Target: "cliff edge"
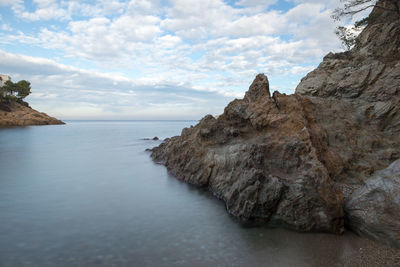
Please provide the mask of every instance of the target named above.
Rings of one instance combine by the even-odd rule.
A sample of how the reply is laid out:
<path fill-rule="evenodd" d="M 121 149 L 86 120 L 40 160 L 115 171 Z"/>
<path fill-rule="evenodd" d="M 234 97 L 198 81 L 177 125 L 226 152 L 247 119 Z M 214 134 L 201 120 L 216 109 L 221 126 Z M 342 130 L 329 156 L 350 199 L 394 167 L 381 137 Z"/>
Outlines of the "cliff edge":
<path fill-rule="evenodd" d="M 400 247 L 400 176 L 399 171 L 400 143 L 400 21 L 398 17 L 385 11 L 374 9 L 373 13 L 379 18 L 360 33 L 358 45 L 349 52 L 327 55 L 317 69 L 308 74 L 296 88 L 296 93 L 289 96 L 278 92 L 270 93 L 268 78 L 261 73 L 257 76 L 242 100 L 233 100 L 218 118 L 208 115 L 195 126 L 183 129 L 181 135 L 166 139 L 160 146 L 153 148 L 151 157 L 157 162 L 164 164 L 171 173 L 183 181 L 206 187 L 218 197 L 225 201 L 228 212 L 241 220 L 258 222 L 276 226 L 282 226 L 301 231 L 325 231 L 342 234 L 345 225 L 355 231 L 394 246 Z"/>
<path fill-rule="evenodd" d="M 0 102 L 0 127 L 20 126 L 39 125 L 48 125 L 65 124 L 65 123 L 55 118 L 51 117 L 44 113 L 39 112 L 29 107 L 26 103 L 22 104 L 15 101 L 10 101 L 6 102 Z"/>

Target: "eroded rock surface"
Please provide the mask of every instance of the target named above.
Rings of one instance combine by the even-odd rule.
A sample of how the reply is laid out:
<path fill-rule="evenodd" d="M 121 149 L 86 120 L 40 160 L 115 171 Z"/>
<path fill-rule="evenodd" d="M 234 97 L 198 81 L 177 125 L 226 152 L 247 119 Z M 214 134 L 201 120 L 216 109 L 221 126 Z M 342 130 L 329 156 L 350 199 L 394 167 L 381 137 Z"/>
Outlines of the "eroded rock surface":
<path fill-rule="evenodd" d="M 390 245 L 400 247 L 400 209 L 398 181 L 400 170 L 392 165 L 388 167 L 391 163 L 400 158 L 400 19 L 396 14 L 379 9 L 375 9 L 372 14 L 376 19 L 375 23 L 366 27 L 359 37 L 359 44 L 349 52 L 336 54 L 328 54 L 318 68 L 307 75 L 296 88 L 296 93 L 310 98 L 315 103 L 320 103 L 319 113 L 315 113 L 316 122 L 326 131 L 329 142 L 329 150 L 339 156 L 341 164 L 335 166 L 342 166 L 343 170 L 332 177 L 344 195 L 346 200 L 345 210 L 348 226 L 356 232 L 367 235 Z"/>
<path fill-rule="evenodd" d="M 39 125 L 62 124 L 65 123 L 55 118 L 51 117 L 44 113 L 39 112 L 33 109 L 26 105 L 23 105 L 19 103 L 13 101 L 8 103 L 0 103 L 0 127 L 18 126 Z"/>
<path fill-rule="evenodd" d="M 381 240 L 388 244 L 396 246 L 400 248 L 400 160 L 397 160 L 388 167 L 378 172 L 365 182 L 365 184 L 353 192 L 346 204 L 347 218 L 350 227 L 358 233 L 367 235 L 379 240 Z"/>
<path fill-rule="evenodd" d="M 206 186 L 217 196 L 225 201 L 227 209 L 230 213 L 244 221 L 256 221 L 283 226 L 302 231 L 327 231 L 338 233 L 343 232 L 345 211 L 351 228 L 381 240 L 389 239 L 398 245 L 400 232 L 397 223 L 386 223 L 378 227 L 357 213 L 356 202 L 367 203 L 360 195 L 370 178 L 378 171 L 384 169 L 400 157 L 400 19 L 396 16 L 381 10 L 373 10 L 378 19 L 361 33 L 359 44 L 349 52 L 327 55 L 317 69 L 308 74 L 296 88 L 296 93 L 288 96 L 277 92 L 270 94 L 268 79 L 263 75 L 258 75 L 246 93 L 244 99 L 232 101 L 217 118 L 207 114 L 195 127 L 183 129 L 182 134 L 165 140 L 160 146 L 153 149 L 152 156 L 155 161 L 166 165 L 169 171 L 181 180 L 201 186 Z M 391 207 L 383 201 L 385 216 L 398 221 L 399 203 L 396 199 Z M 378 203 L 371 209 L 382 209 Z M 386 191 L 394 198 L 395 191 Z"/>
<path fill-rule="evenodd" d="M 258 75 L 243 99 L 231 102 L 225 109 L 224 113 L 216 119 L 210 115 L 203 118 L 197 126 L 183 130 L 182 135 L 169 139 L 153 150 L 152 156 L 155 161 L 165 164 L 172 173 L 184 181 L 201 186 L 208 186 L 213 193 L 224 200 L 228 211 L 235 216 L 245 221 L 267 222 L 274 225 L 281 225 L 301 231 L 328 231 L 339 233 L 343 231 L 343 196 L 334 186 L 329 176 L 329 171 L 319 159 L 319 151 L 323 149 L 319 134 L 321 130 L 306 110 L 313 104 L 306 98 L 296 95 L 290 96 L 282 95 L 276 92 L 270 98 L 268 79 L 263 75 Z"/>

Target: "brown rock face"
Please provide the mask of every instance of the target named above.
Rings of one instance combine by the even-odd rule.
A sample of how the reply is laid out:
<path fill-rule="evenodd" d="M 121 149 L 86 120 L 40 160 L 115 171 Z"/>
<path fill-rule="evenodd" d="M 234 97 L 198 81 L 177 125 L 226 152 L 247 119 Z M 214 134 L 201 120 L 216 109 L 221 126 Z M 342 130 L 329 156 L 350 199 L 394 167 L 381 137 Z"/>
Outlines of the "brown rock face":
<path fill-rule="evenodd" d="M 59 120 L 49 116 L 45 113 L 41 113 L 33 109 L 26 105 L 23 105 L 19 103 L 13 101 L 6 103 L 4 102 L 0 103 L 0 127 L 18 126 L 39 125 L 62 124 L 66 124 Z"/>
<path fill-rule="evenodd" d="M 329 176 L 329 170 L 320 162 L 318 153 L 323 149 L 319 134 L 321 130 L 307 111 L 310 101 L 300 96 L 288 96 L 277 93 L 270 97 L 267 76 L 258 75 L 243 100 L 235 100 L 226 107 L 224 113 L 216 119 L 210 115 L 203 118 L 197 126 L 184 129 L 181 136 L 170 138 L 153 150 L 152 156 L 155 161 L 165 164 L 172 173 L 184 181 L 201 186 L 208 186 L 213 193 L 224 200 L 228 211 L 235 216 L 245 221 L 267 222 L 273 225 L 281 225 L 301 231 L 328 231 L 339 233 L 343 232 L 343 196 L 334 186 Z"/>
<path fill-rule="evenodd" d="M 275 92 L 270 96 L 268 78 L 261 74 L 257 76 L 242 100 L 233 100 L 225 109 L 223 114 L 217 118 L 207 115 L 194 127 L 183 129 L 182 134 L 165 140 L 160 146 L 153 149 L 152 156 L 155 161 L 166 165 L 169 171 L 181 180 L 201 186 L 206 186 L 217 196 L 225 201 L 227 209 L 230 213 L 244 221 L 254 221 L 283 226 L 302 231 L 328 231 L 339 234 L 344 230 L 344 217 L 349 227 L 355 230 L 391 244 L 399 245 L 400 228 L 397 223 L 379 224 L 379 218 L 370 224 L 368 216 L 362 217 L 357 205 L 362 200 L 360 207 L 369 207 L 376 210 L 384 208 L 384 212 L 373 212 L 387 223 L 391 220 L 400 221 L 400 204 L 394 190 L 385 189 L 384 197 L 388 200 L 387 193 L 397 201 L 383 201 L 381 205 L 372 205 L 374 197 L 364 198 L 360 196 L 376 171 L 382 170 L 400 157 L 400 21 L 398 17 L 385 11 L 373 10 L 379 16 L 375 23 L 367 26 L 360 36 L 360 43 L 351 52 L 327 55 L 317 69 L 308 74 L 296 88 L 296 93 L 289 96 Z M 393 175 L 393 184 L 400 185 L 400 176 Z"/>

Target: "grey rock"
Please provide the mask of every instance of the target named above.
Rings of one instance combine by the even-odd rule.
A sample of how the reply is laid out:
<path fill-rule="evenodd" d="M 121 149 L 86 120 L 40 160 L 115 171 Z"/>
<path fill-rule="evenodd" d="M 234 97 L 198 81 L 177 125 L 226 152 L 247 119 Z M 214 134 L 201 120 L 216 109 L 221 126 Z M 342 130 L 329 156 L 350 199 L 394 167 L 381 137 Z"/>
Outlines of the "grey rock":
<path fill-rule="evenodd" d="M 348 224 L 350 228 L 360 234 L 366 235 L 393 246 L 400 248 L 400 159 L 399 159 L 383 170 L 379 171 L 365 182 L 365 184 L 353 192 L 346 204 L 345 208 Z"/>
<path fill-rule="evenodd" d="M 228 104 L 223 114 L 215 118 L 208 114 L 196 126 L 183 129 L 181 135 L 167 139 L 152 151 L 152 157 L 155 161 L 165 165 L 172 174 L 183 181 L 207 188 L 226 203 L 227 211 L 241 220 L 282 226 L 301 231 L 327 231 L 335 233 L 343 233 L 345 212 L 347 212 L 348 225 L 358 232 L 395 245 L 400 234 L 398 215 L 392 215 L 398 209 L 389 204 L 398 201 L 398 191 L 386 188 L 389 182 L 369 182 L 379 178 L 371 178 L 378 171 L 386 168 L 400 156 L 400 20 L 385 11 L 374 9 L 374 13 L 380 16 L 376 23 L 366 27 L 359 37 L 360 43 L 348 53 L 329 53 L 318 67 L 303 78 L 292 96 L 274 92 L 271 97 L 267 76 L 258 74 L 243 99 L 237 99 Z M 376 191 L 383 190 L 376 198 L 383 213 L 379 214 L 384 220 L 370 222 L 371 218 L 363 215 L 375 206 L 367 204 L 375 197 L 361 198 L 360 190 L 370 183 L 376 185 Z M 392 178 L 390 183 L 393 189 L 397 186 Z M 390 224 L 390 218 L 396 221 Z"/>

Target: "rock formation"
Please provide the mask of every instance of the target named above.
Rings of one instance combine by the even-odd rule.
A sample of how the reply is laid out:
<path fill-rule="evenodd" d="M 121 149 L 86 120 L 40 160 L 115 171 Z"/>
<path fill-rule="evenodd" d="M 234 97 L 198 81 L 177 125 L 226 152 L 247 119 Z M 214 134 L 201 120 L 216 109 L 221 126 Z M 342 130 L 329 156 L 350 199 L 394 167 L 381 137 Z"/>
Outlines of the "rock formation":
<path fill-rule="evenodd" d="M 359 37 L 359 44 L 349 52 L 327 55 L 317 69 L 308 74 L 296 88 L 296 93 L 288 96 L 275 91 L 271 96 L 267 77 L 261 74 L 257 76 L 242 100 L 234 100 L 225 108 L 224 113 L 217 118 L 207 114 L 195 127 L 183 129 L 181 135 L 167 139 L 152 151 L 152 158 L 157 162 L 164 164 L 173 175 L 182 180 L 196 185 L 208 187 L 216 196 L 224 200 L 228 211 L 241 220 L 263 222 L 272 225 L 280 225 L 301 231 L 327 231 L 340 234 L 344 229 L 344 218 L 350 228 L 393 245 L 400 245 L 400 202 L 398 196 L 400 180 L 398 165 L 387 167 L 400 156 L 400 21 L 397 16 L 386 11 L 374 9 L 375 22 L 365 28 Z M 377 216 L 365 215 L 366 211 Z"/>
<path fill-rule="evenodd" d="M 400 247 L 400 203 L 398 195 L 400 191 L 400 169 L 391 163 L 400 158 L 400 19 L 397 14 L 374 8 L 372 15 L 376 21 L 370 25 L 360 34 L 358 45 L 349 52 L 336 54 L 328 54 L 318 68 L 307 75 L 296 88 L 296 93 L 308 97 L 315 103 L 319 103 L 320 107 L 318 112 L 314 114 L 318 124 L 326 131 L 329 143 L 329 150 L 339 156 L 341 172 L 332 177 L 344 195 L 346 201 L 345 210 L 347 226 L 353 230 L 394 246 Z"/>
<path fill-rule="evenodd" d="M 301 231 L 328 231 L 339 233 L 343 232 L 343 196 L 334 186 L 328 170 L 320 160 L 319 152 L 324 150 L 323 138 L 320 127 L 314 121 L 307 110 L 312 104 L 308 99 L 296 95 L 290 96 L 282 95 L 276 92 L 270 97 L 268 81 L 265 75 L 258 75 L 243 100 L 235 100 L 226 107 L 224 113 L 216 119 L 210 115 L 203 118 L 197 126 L 184 129 L 181 136 L 168 139 L 152 152 L 154 160 L 165 164 L 170 172 L 186 182 L 202 186 L 208 186 L 215 195 L 223 199 L 229 212 L 244 221 L 268 222 L 273 225 L 283 225 Z"/>
<path fill-rule="evenodd" d="M 346 205 L 347 216 L 350 223 L 350 227 L 357 232 L 383 241 L 388 244 L 399 247 L 400 239 L 400 159 L 399 159 L 386 168 L 378 172 L 369 179 L 366 180 L 364 185 L 354 191 Z"/>
<path fill-rule="evenodd" d="M 0 102 L 0 127 L 18 126 L 39 125 L 63 124 L 65 123 L 55 118 L 51 117 L 44 113 L 41 113 L 29 107 L 26 103 L 22 104 L 14 101 L 8 102 Z"/>

